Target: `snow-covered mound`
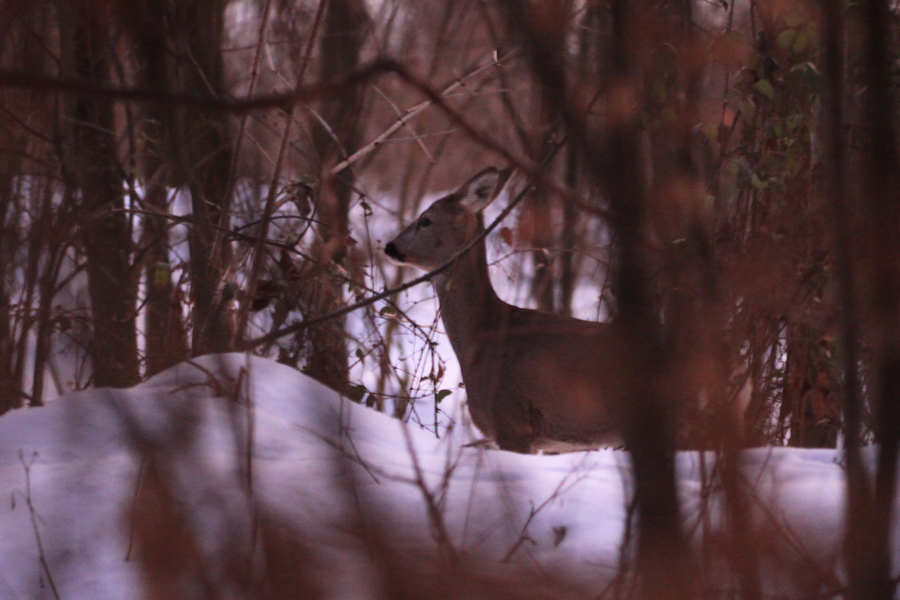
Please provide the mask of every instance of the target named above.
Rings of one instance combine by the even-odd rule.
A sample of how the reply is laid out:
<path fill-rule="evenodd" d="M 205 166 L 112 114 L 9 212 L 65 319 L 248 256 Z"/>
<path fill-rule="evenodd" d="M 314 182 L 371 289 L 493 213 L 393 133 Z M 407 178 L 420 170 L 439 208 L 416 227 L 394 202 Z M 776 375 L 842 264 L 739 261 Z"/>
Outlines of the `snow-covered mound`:
<path fill-rule="evenodd" d="M 462 448 L 349 401 L 298 372 L 269 360 L 235 354 L 206 357 L 177 366 L 130 390 L 90 390 L 69 395 L 44 408 L 18 410 L 0 418 L 0 491 L 7 500 L 0 523 L 0 598 L 128 599 L 146 597 L 147 586 L 170 585 L 171 597 L 248 597 L 245 591 L 301 584 L 312 597 L 359 598 L 383 596 L 400 572 L 437 586 L 460 585 L 460 579 L 436 577 L 434 573 L 468 573 L 485 590 L 529 578 L 531 596 L 596 597 L 613 578 L 619 565 L 626 510 L 628 454 L 611 450 L 553 456 L 526 456 L 478 448 Z M 837 569 L 844 479 L 834 451 L 760 450 L 745 453 L 745 477 L 756 507 L 756 526 L 768 536 L 761 566 L 765 591 L 787 593 L 820 588 Z M 700 504 L 703 474 L 710 471 L 712 458 L 683 452 L 678 464 L 687 527 L 719 522 L 720 503 Z"/>

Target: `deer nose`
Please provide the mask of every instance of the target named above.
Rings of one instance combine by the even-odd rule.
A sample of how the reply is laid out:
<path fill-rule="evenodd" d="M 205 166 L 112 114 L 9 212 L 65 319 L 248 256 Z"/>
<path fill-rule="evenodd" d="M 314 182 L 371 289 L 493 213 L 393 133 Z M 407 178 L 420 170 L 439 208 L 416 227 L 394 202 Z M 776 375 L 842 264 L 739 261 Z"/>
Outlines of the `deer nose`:
<path fill-rule="evenodd" d="M 385 254 L 389 257 L 396 260 L 400 261 L 404 260 L 401 254 L 394 243 L 395 242 L 389 242 L 384 249 Z"/>

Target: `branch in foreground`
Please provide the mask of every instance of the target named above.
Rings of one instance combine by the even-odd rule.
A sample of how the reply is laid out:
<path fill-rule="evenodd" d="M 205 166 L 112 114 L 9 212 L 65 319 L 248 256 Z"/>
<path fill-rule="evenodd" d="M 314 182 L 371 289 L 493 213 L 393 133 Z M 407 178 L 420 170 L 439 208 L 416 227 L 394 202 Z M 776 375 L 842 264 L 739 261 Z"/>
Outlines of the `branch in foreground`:
<path fill-rule="evenodd" d="M 245 99 L 226 99 L 206 98 L 185 94 L 174 94 L 139 88 L 112 88 L 94 85 L 80 81 L 54 79 L 29 75 L 21 72 L 0 71 L 0 89 L 19 89 L 70 94 L 94 95 L 120 102 L 159 102 L 167 105 L 238 114 L 276 108 L 286 109 L 299 103 L 307 103 L 340 94 L 381 74 L 392 73 L 425 96 L 430 104 L 438 108 L 471 139 L 497 153 L 512 166 L 527 174 L 533 179 L 532 183 L 546 187 L 566 201 L 589 213 L 604 217 L 608 216 L 605 211 L 581 200 L 568 190 L 551 182 L 529 161 L 513 154 L 503 145 L 477 129 L 460 114 L 445 102 L 443 95 L 446 91 L 436 91 L 428 83 L 412 74 L 403 64 L 391 59 L 379 59 L 337 81 L 298 86 L 293 92 L 266 95 Z"/>
<path fill-rule="evenodd" d="M 342 92 L 384 73 L 394 72 L 406 79 L 407 70 L 399 63 L 389 59 L 381 59 L 353 72 L 341 80 L 300 86 L 291 92 L 262 95 L 254 98 L 240 99 L 220 99 L 195 95 L 164 92 L 145 88 L 113 88 L 91 84 L 83 81 L 57 79 L 34 76 L 20 71 L 0 71 L 0 89 L 23 89 L 41 92 L 94 96 L 120 102 L 154 102 L 194 109 L 241 114 L 258 110 L 289 107 L 295 104 L 316 101 Z"/>
<path fill-rule="evenodd" d="M 397 121 L 365 146 L 361 148 L 330 169 L 329 173 L 334 176 L 373 150 L 385 141 L 398 130 L 407 125 L 413 119 L 426 109 L 434 104 L 433 99 L 428 99 L 408 109 L 403 113 L 399 115 Z M 515 50 L 500 58 L 493 58 L 490 62 L 477 67 L 447 85 L 437 93 L 440 97 L 444 97 L 464 86 L 466 81 L 492 67 L 498 67 L 504 62 L 519 53 Z"/>

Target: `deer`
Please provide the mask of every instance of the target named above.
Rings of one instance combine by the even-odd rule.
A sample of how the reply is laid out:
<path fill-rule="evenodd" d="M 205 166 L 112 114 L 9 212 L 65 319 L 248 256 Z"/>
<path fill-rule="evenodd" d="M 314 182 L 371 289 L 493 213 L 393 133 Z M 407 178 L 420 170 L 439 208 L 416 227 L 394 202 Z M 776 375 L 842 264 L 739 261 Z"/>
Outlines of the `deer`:
<path fill-rule="evenodd" d="M 472 244 L 485 230 L 483 211 L 501 192 L 511 172 L 488 166 L 454 192 L 434 202 L 383 248 L 386 255 L 397 263 L 430 272 L 450 262 L 431 279 L 438 297 L 442 321 L 460 366 L 472 423 L 501 449 L 521 453 L 570 451 L 618 444 L 621 418 L 615 408 L 617 374 L 604 371 L 617 360 L 608 325 L 515 306 L 500 299 L 490 281 L 485 240 Z"/>

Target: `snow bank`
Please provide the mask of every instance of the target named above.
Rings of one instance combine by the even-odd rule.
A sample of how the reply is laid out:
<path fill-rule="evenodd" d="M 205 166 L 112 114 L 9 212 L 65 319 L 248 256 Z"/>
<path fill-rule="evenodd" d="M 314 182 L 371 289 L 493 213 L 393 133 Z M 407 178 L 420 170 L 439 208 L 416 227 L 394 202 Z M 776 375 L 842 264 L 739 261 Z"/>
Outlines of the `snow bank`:
<path fill-rule="evenodd" d="M 256 572 L 265 569 L 255 517 L 261 515 L 302 539 L 308 561 L 326 597 L 371 598 L 384 583 L 375 552 L 389 547 L 395 556 L 414 557 L 409 568 L 458 563 L 510 581 L 526 573 L 540 574 L 559 595 L 597 595 L 616 573 L 625 517 L 628 454 L 611 450 L 553 456 L 526 456 L 476 448 L 462 448 L 349 401 L 298 372 L 269 360 L 235 354 L 206 357 L 175 367 L 130 390 L 90 390 L 65 397 L 47 407 L 15 411 L 0 418 L 0 490 L 9 501 L 0 520 L 0 598 L 53 597 L 52 583 L 62 599 L 138 599 L 148 574 L 135 558 L 144 542 L 132 525 L 145 500 L 136 491 L 156 472 L 196 538 L 205 579 L 222 597 L 241 596 L 233 584 L 222 583 L 234 572 L 234 554 L 253 558 Z M 762 548 L 766 591 L 790 594 L 822 585 L 811 573 L 834 572 L 840 537 L 843 477 L 835 452 L 762 448 L 744 453 L 745 476 L 754 493 L 758 527 L 770 536 L 771 548 Z M 701 458 L 697 453 L 682 453 L 678 465 L 686 522 L 690 528 L 700 520 Z M 253 489 L 247 485 L 248 455 Z"/>

